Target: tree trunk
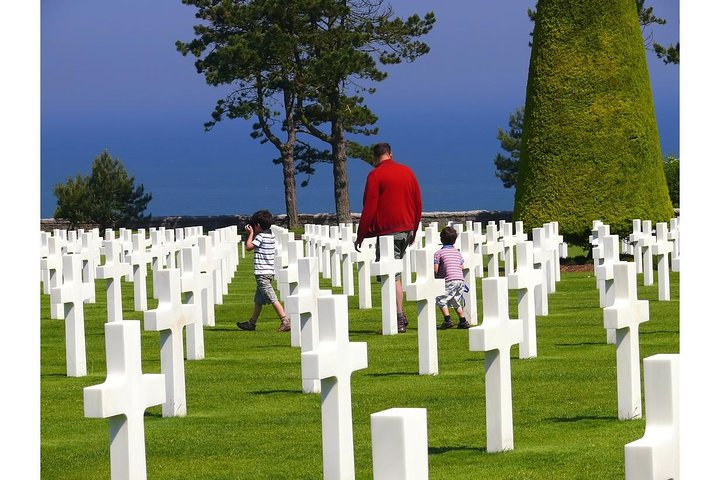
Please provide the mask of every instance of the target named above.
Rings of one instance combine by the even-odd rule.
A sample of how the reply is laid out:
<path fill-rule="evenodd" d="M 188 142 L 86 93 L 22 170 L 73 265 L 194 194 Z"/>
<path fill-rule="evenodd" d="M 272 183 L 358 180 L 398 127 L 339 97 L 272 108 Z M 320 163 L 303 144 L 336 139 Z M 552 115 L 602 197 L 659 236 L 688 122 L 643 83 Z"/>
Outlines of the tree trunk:
<path fill-rule="evenodd" d="M 346 141 L 344 135 L 342 120 L 336 119 L 332 123 L 332 144 L 333 166 L 334 189 L 337 223 L 350 223 L 352 220 L 350 210 L 349 194 L 347 172 Z"/>
<path fill-rule="evenodd" d="M 296 187 L 294 165 L 294 140 L 284 145 L 281 153 L 282 157 L 283 178 L 284 182 L 287 223 L 286 228 L 290 229 L 299 227 L 299 220 L 297 207 Z"/>

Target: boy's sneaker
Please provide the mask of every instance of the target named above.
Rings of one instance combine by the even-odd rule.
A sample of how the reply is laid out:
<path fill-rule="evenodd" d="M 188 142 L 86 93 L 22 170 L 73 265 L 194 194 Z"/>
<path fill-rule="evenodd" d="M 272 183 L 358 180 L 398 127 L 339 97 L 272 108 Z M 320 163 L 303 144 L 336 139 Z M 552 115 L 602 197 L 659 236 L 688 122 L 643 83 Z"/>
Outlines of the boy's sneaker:
<path fill-rule="evenodd" d="M 405 313 L 398 313 L 397 316 L 397 321 L 398 333 L 404 333 L 407 331 L 407 327 L 409 323 L 407 319 L 404 314 Z"/>
<path fill-rule="evenodd" d="M 279 328 L 278 326 L 278 331 L 281 332 L 288 332 L 291 330 L 291 326 L 290 321 L 287 317 L 282 319 Z"/>
<path fill-rule="evenodd" d="M 255 331 L 256 327 L 256 322 L 249 321 L 243 322 L 239 322 L 239 321 L 235 323 L 239 329 L 247 331 Z"/>
<path fill-rule="evenodd" d="M 459 323 L 457 328 L 460 329 L 469 329 L 471 326 L 467 320 L 464 320 Z"/>
<path fill-rule="evenodd" d="M 443 330 L 451 328 L 455 325 L 454 324 L 451 320 L 447 321 L 444 321 L 439 327 L 438 325 L 438 329 Z"/>

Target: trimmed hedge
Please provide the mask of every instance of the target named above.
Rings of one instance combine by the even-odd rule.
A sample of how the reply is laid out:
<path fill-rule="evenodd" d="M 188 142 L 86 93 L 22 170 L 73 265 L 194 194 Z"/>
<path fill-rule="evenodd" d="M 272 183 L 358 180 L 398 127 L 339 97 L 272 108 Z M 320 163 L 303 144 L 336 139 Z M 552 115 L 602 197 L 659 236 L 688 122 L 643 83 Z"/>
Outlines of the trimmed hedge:
<path fill-rule="evenodd" d="M 576 244 L 586 244 L 593 220 L 598 219 L 613 226 L 613 233 L 624 235 L 630 233 L 632 218 L 667 222 L 674 214 L 666 183 L 646 58 L 635 2 L 631 0 L 538 0 L 527 88 L 519 177 L 515 196 L 514 219 L 523 220 L 528 230 L 556 219 L 566 240 Z"/>

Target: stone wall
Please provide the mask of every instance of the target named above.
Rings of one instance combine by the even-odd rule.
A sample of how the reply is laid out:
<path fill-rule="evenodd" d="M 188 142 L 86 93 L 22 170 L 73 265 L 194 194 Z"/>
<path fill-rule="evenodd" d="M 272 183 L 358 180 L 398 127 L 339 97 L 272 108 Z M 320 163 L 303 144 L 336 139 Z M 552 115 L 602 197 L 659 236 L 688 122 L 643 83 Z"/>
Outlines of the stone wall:
<path fill-rule="evenodd" d="M 182 228 L 192 226 L 202 226 L 205 232 L 232 225 L 242 228 L 248 221 L 251 215 L 223 215 L 219 216 L 176 216 L 154 217 L 142 222 L 136 222 L 129 227 L 135 229 L 140 228 L 163 227 L 167 229 Z M 437 222 L 441 225 L 445 225 L 450 221 L 464 222 L 469 220 L 482 222 L 484 224 L 491 220 L 496 222 L 500 220 L 511 221 L 512 211 L 499 211 L 473 210 L 471 211 L 447 212 L 423 212 L 422 221 L 425 225 L 431 222 Z M 319 213 L 317 214 L 299 214 L 301 224 L 336 224 L 336 214 Z M 41 219 L 40 226 L 41 230 L 50 232 L 54 229 L 69 229 L 69 222 L 61 219 Z M 275 223 L 279 225 L 286 225 L 286 215 L 274 215 Z M 97 227 L 97 225 L 87 224 L 76 227 L 88 230 Z M 359 222 L 360 213 L 352 213 L 353 223 Z"/>

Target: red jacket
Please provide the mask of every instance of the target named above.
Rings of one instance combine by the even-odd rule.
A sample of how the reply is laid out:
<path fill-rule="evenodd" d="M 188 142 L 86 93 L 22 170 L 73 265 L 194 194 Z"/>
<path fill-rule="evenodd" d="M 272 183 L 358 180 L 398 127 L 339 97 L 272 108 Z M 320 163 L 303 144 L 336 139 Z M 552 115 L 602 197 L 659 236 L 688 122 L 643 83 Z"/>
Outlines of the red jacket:
<path fill-rule="evenodd" d="M 357 234 L 357 242 L 368 237 L 390 234 L 405 231 L 416 231 L 421 220 L 422 203 L 419 185 L 414 174 L 410 168 L 391 159 L 386 159 L 378 164 L 367 176 L 363 200 L 363 208 Z"/>

